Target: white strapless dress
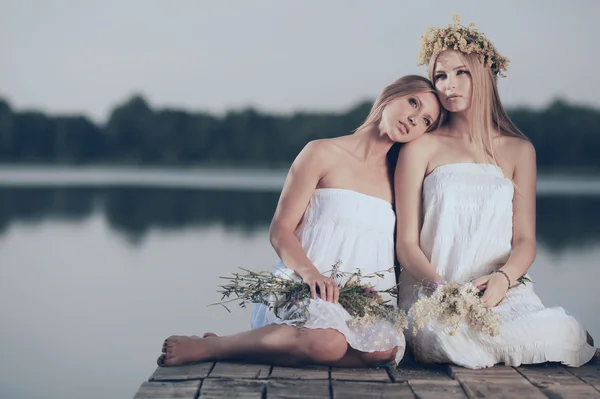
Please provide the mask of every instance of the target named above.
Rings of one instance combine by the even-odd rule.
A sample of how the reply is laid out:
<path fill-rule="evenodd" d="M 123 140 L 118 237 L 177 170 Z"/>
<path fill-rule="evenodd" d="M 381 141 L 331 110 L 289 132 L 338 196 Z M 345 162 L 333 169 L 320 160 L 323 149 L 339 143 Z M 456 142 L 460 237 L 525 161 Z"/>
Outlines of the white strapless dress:
<path fill-rule="evenodd" d="M 397 283 L 393 270 L 395 254 L 394 247 L 395 214 L 390 203 L 384 200 L 354 191 L 343 189 L 326 188 L 315 190 L 302 220 L 295 233 L 307 255 L 320 272 L 327 275 L 335 263 L 340 262 L 339 271 L 354 273 L 358 267 L 363 275 L 386 270 L 392 268 L 392 272 L 384 272 L 383 278 L 365 280 L 379 290 L 389 289 Z M 314 329 L 335 329 L 344 335 L 349 345 L 358 351 L 367 352 L 385 351 L 398 347 L 397 362 L 402 358 L 405 348 L 404 335 L 396 330 L 391 324 L 382 320 L 373 324 L 357 326 L 350 324 L 350 314 L 340 305 L 318 299 L 308 302 L 308 319 L 304 327 Z M 296 319 L 290 318 L 296 309 L 292 309 L 278 317 L 264 305 L 255 305 L 252 317 L 252 329 L 272 324 L 292 324 Z M 272 273 L 300 280 L 298 276 L 278 259 Z M 395 299 L 384 295 L 384 299 L 395 305 Z"/>
<path fill-rule="evenodd" d="M 511 253 L 513 183 L 505 177 L 500 169 L 493 165 L 472 163 L 459 163 L 439 166 L 423 182 L 423 223 L 420 238 L 420 245 L 424 253 L 441 276 L 447 281 L 466 282 L 492 272 L 505 263 Z M 491 337 L 461 324 L 452 337 L 449 328 L 444 328 L 433 322 L 426 325 L 425 329 L 412 336 L 412 332 L 406 334 L 417 361 L 435 363 L 451 363 L 470 368 L 482 368 L 501 363 L 512 366 L 546 362 L 559 362 L 571 366 L 579 366 L 589 361 L 595 353 L 595 348 L 587 344 L 585 329 L 561 308 L 546 308 L 534 292 L 532 282 L 509 290 L 502 302 L 493 309 L 501 315 L 501 330 L 499 336 Z M 415 300 L 414 289 L 415 281 L 405 270 L 400 277 L 400 305 L 406 311 Z"/>

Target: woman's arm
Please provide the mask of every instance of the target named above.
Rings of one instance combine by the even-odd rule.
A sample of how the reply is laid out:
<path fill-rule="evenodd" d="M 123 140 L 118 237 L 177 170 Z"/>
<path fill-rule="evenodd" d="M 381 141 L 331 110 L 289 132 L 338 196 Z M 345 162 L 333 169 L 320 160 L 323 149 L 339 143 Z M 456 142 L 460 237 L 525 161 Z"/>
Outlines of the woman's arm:
<path fill-rule="evenodd" d="M 516 166 L 513 179 L 516 186 L 513 201 L 513 250 L 507 262 L 500 270 L 504 271 L 510 278 L 512 284 L 514 284 L 518 278 L 525 275 L 536 258 L 536 154 L 533 146 L 529 141 L 524 141 L 522 145 L 518 162 Z"/>
<path fill-rule="evenodd" d="M 443 279 L 435 270 L 420 248 L 419 241 L 421 226 L 422 202 L 422 185 L 426 174 L 429 156 L 434 143 L 428 138 L 424 136 L 418 140 L 405 144 L 400 150 L 394 178 L 397 224 L 397 233 L 396 250 L 398 259 L 404 270 L 410 274 L 414 279 L 423 283 L 435 283 Z"/>
<path fill-rule="evenodd" d="M 536 156 L 534 147 L 529 141 L 520 140 L 518 150 L 514 153 L 516 162 L 513 179 L 515 186 L 513 201 L 513 236 L 512 245 L 513 249 L 507 263 L 498 270 L 507 274 L 497 273 L 477 279 L 474 284 L 481 287 L 485 286 L 486 290 L 481 299 L 486 307 L 495 306 L 502 300 L 509 288 L 509 280 L 511 286 L 515 284 L 517 279 L 527 273 L 536 256 L 536 233 L 535 229 L 536 203 Z"/>
<path fill-rule="evenodd" d="M 270 228 L 270 242 L 285 266 L 300 276 L 311 288 L 312 297 L 316 298 L 316 287 L 319 287 L 322 299 L 329 301 L 337 302 L 339 295 L 338 286 L 329 278 L 321 274 L 308 258 L 300 243 L 294 233 L 320 180 L 326 173 L 328 165 L 327 150 L 322 142 L 315 141 L 307 144 L 294 161 L 287 176 Z"/>

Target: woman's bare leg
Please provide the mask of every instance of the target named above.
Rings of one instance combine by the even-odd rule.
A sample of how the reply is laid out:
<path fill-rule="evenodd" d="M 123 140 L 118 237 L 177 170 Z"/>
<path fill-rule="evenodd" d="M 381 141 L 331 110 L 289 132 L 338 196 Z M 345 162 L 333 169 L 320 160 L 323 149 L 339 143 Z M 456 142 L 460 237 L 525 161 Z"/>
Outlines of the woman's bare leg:
<path fill-rule="evenodd" d="M 383 365 L 394 360 L 398 349 L 397 347 L 386 351 L 376 352 L 362 352 L 349 347 L 345 341 L 340 339 L 343 335 L 334 330 L 298 330 L 294 329 L 294 341 L 299 347 L 291 348 L 290 354 L 280 349 L 273 353 L 250 354 L 246 349 L 247 356 L 220 357 L 224 359 L 230 358 L 262 361 L 273 364 L 292 366 L 304 365 L 309 363 L 327 365 L 338 367 L 371 367 Z M 207 341 L 206 338 L 219 338 L 216 334 L 208 332 L 204 334 L 202 338 L 196 336 L 188 337 L 172 337 L 166 340 L 163 346 L 163 354 L 159 359 L 159 365 L 176 365 L 191 361 L 209 360 L 206 356 L 206 346 L 216 343 L 212 341 Z M 278 330 L 283 330 L 284 334 L 288 334 L 289 328 L 282 329 L 271 326 L 276 330 L 271 337 L 282 333 Z M 235 334 L 232 339 L 249 338 L 246 333 Z M 344 347 L 346 350 L 342 358 L 336 360 Z M 167 360 L 168 348 L 173 348 L 170 352 L 174 355 Z M 227 345 L 226 337 L 221 337 L 221 343 Z M 218 359 L 217 355 L 209 359 Z M 236 348 L 228 348 L 229 352 Z M 307 332 L 307 335 L 299 336 Z M 334 342 L 330 341 L 333 336 Z M 274 349 L 276 345 L 270 348 Z"/>
<path fill-rule="evenodd" d="M 327 364 L 325 365 L 336 367 L 356 368 L 365 367 L 377 367 L 394 361 L 399 347 L 395 347 L 389 350 L 374 352 L 364 352 L 356 350 L 349 346 L 343 358 L 335 362 Z M 211 336 L 218 336 L 214 333 L 210 332 L 206 332 L 202 337 L 205 338 Z"/>
<path fill-rule="evenodd" d="M 342 334 L 332 329 L 299 329 L 295 327 L 286 325 L 270 325 L 264 327 L 247 331 L 229 336 L 221 337 L 207 334 L 205 338 L 194 337 L 174 336 L 168 338 L 163 346 L 163 354 L 159 359 L 159 365 L 173 366 L 195 361 L 232 359 L 241 360 L 247 360 L 278 365 L 295 366 L 310 364 L 329 364 L 337 362 L 344 357 L 348 348 L 347 342 Z"/>
<path fill-rule="evenodd" d="M 389 350 L 377 352 L 362 352 L 349 347 L 343 358 L 338 361 L 328 364 L 329 365 L 335 367 L 351 367 L 355 368 L 364 367 L 375 367 L 382 366 L 395 360 L 398 349 L 398 347 Z"/>

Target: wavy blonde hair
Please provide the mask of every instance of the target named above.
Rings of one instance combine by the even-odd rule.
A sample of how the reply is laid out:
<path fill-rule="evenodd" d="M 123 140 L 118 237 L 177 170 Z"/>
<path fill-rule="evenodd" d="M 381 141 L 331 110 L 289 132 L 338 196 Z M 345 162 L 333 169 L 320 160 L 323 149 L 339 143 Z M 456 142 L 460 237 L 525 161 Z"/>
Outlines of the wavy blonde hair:
<path fill-rule="evenodd" d="M 508 116 L 501 102 L 497 86 L 497 78 L 489 67 L 485 67 L 476 53 L 468 54 L 455 50 L 449 50 L 457 52 L 464 64 L 469 70 L 472 81 L 472 92 L 471 105 L 469 110 L 470 126 L 470 136 L 487 160 L 500 167 L 497 160 L 496 153 L 493 146 L 493 139 L 497 131 L 503 136 L 517 137 L 529 141 L 527 137 L 521 132 Z M 433 56 L 430 61 L 428 67 L 429 77 L 433 83 L 435 79 L 435 68 L 438 56 Z M 449 113 L 446 113 L 445 118 L 441 123 L 442 124 L 448 119 Z"/>
<path fill-rule="evenodd" d="M 368 115 L 365 120 L 355 131 L 375 126 L 380 123 L 383 111 L 388 104 L 397 98 L 412 95 L 419 93 L 433 93 L 439 101 L 439 97 L 437 92 L 429 79 L 416 75 L 408 75 L 398 79 L 384 88 L 375 101 Z M 425 132 L 429 132 L 438 128 L 446 118 L 446 110 L 440 105 L 440 115 L 428 128 Z"/>

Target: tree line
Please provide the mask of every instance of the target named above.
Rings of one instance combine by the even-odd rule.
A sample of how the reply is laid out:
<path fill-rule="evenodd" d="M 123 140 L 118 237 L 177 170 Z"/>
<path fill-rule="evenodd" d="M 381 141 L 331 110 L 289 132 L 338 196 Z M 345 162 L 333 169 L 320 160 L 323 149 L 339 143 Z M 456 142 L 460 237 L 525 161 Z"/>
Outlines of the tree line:
<path fill-rule="evenodd" d="M 98 125 L 83 115 L 55 116 L 36 111 L 14 111 L 7 100 L 0 99 L 0 163 L 51 163 L 72 165 L 97 164 L 171 166 L 287 167 L 306 143 L 311 140 L 348 134 L 363 122 L 370 109 L 371 102 L 360 103 L 344 112 L 298 112 L 287 115 L 274 115 L 250 109 L 234 111 L 218 116 L 203 112 L 193 112 L 177 109 L 153 109 L 143 97 L 136 95 L 113 109 L 106 123 Z M 600 170 L 600 110 L 556 100 L 543 109 L 513 108 L 508 110 L 509 115 L 520 129 L 531 139 L 537 150 L 539 168 L 584 169 Z"/>

